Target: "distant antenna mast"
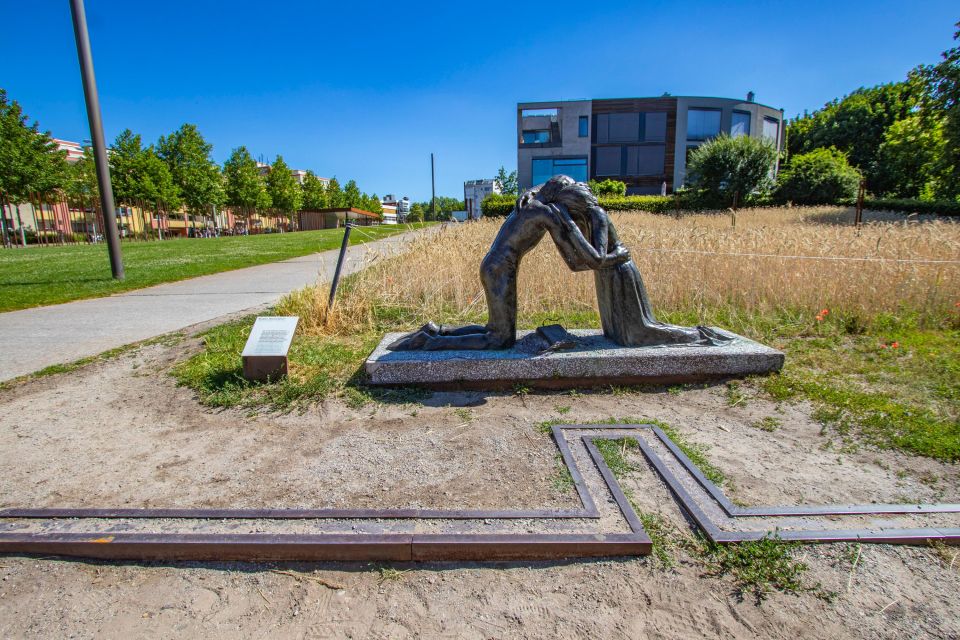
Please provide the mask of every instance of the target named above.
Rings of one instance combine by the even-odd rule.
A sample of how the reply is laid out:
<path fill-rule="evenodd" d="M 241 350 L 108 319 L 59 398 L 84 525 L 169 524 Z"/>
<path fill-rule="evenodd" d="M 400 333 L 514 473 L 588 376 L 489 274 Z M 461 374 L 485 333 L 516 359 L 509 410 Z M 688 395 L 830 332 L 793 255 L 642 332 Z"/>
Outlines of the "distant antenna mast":
<path fill-rule="evenodd" d="M 435 154 L 431 153 L 431 180 L 432 198 L 431 203 L 432 219 L 437 220 L 436 207 L 435 184 L 435 168 L 434 155 Z"/>

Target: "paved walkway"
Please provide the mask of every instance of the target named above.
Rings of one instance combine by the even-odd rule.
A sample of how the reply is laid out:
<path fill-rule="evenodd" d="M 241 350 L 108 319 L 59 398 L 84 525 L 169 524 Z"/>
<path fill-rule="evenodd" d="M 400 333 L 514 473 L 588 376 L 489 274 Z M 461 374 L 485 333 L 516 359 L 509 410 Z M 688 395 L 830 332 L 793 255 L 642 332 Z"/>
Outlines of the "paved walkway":
<path fill-rule="evenodd" d="M 332 278 L 339 249 L 287 260 L 165 284 L 105 297 L 4 313 L 0 313 L 0 381 L 31 373 L 53 364 L 65 363 L 247 309 L 273 303 L 292 290 Z M 389 237 L 349 248 L 342 275 L 358 271 L 378 257 L 396 253 L 421 231 Z"/>

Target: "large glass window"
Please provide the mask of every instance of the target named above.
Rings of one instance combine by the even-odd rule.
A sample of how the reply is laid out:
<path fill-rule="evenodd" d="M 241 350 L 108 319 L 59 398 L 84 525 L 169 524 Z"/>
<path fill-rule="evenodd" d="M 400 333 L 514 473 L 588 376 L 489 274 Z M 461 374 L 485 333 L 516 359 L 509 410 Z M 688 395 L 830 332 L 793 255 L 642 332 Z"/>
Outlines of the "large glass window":
<path fill-rule="evenodd" d="M 626 175 L 631 176 L 649 176 L 662 175 L 664 171 L 665 147 L 661 145 L 646 145 L 644 146 L 634 146 L 626 147 L 627 152 Z"/>
<path fill-rule="evenodd" d="M 597 176 L 617 176 L 621 175 L 621 147 L 597 147 L 595 159 L 595 172 Z"/>
<path fill-rule="evenodd" d="M 769 141 L 776 146 L 778 142 L 779 134 L 779 122 L 775 119 L 767 117 L 764 117 L 763 121 L 762 136 L 764 139 Z"/>
<path fill-rule="evenodd" d="M 578 121 L 578 133 L 579 137 L 587 137 L 589 134 L 589 116 L 579 116 Z"/>
<path fill-rule="evenodd" d="M 641 142 L 664 142 L 666 137 L 666 112 L 651 112 L 647 113 L 635 112 L 633 113 L 621 113 L 599 114 L 595 118 L 596 143 Z"/>
<path fill-rule="evenodd" d="M 550 142 L 550 134 L 549 130 L 524 130 L 522 133 L 522 139 L 524 144 L 546 143 Z"/>
<path fill-rule="evenodd" d="M 699 109 L 689 108 L 687 116 L 687 140 L 707 140 L 714 137 L 719 134 L 720 130 L 721 111 L 713 109 Z"/>
<path fill-rule="evenodd" d="M 532 160 L 533 185 L 543 184 L 555 175 L 566 175 L 581 183 L 587 180 L 587 160 L 584 156 L 580 158 L 536 158 Z"/>
<path fill-rule="evenodd" d="M 651 112 L 644 114 L 644 134 L 643 139 L 647 142 L 664 142 L 666 138 L 666 126 L 667 114 L 664 112 Z"/>
<path fill-rule="evenodd" d="M 750 135 L 750 127 L 751 115 L 749 112 L 737 111 L 733 111 L 732 115 L 731 128 L 730 133 L 731 137 L 736 137 L 744 135 Z"/>

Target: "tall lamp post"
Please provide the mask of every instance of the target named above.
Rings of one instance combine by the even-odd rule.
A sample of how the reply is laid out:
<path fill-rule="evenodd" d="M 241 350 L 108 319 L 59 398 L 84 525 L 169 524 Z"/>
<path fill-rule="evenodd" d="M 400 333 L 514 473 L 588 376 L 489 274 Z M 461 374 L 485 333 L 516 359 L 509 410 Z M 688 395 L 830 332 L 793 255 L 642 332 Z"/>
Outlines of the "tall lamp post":
<path fill-rule="evenodd" d="M 70 0 L 74 31 L 81 70 L 87 112 L 92 142 L 102 210 L 104 218 L 105 232 L 113 277 L 118 280 L 124 280 L 124 270 L 114 207 L 114 202 L 107 155 L 103 132 L 100 108 L 95 78 L 90 44 L 83 0 Z"/>

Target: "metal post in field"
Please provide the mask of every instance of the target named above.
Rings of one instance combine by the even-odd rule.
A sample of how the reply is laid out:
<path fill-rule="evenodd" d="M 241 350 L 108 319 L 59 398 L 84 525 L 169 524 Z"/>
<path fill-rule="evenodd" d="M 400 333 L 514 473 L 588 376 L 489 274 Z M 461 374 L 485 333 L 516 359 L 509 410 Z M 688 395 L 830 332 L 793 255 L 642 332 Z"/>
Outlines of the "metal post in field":
<path fill-rule="evenodd" d="M 86 107 L 90 129 L 104 221 L 105 232 L 113 277 L 118 280 L 124 280 L 124 270 L 114 207 L 114 201 L 102 124 L 100 108 L 83 0 L 70 0 L 71 11 L 85 97 Z"/>
<path fill-rule="evenodd" d="M 859 186 L 856 203 L 855 222 L 855 226 L 859 229 L 862 224 L 862 217 L 865 194 L 865 188 L 866 184 L 864 179 L 861 179 Z"/>
<path fill-rule="evenodd" d="M 347 218 L 345 221 L 345 229 L 342 243 L 337 263 L 332 281 L 328 303 L 328 308 L 327 313 L 329 314 L 333 307 L 336 293 L 347 249 L 349 245 L 349 239 L 351 230 L 353 226 Z"/>
<path fill-rule="evenodd" d="M 437 220 L 436 207 L 435 184 L 435 174 L 434 155 L 435 154 L 431 153 L 431 184 L 432 194 L 431 205 L 432 217 L 435 222 Z"/>

